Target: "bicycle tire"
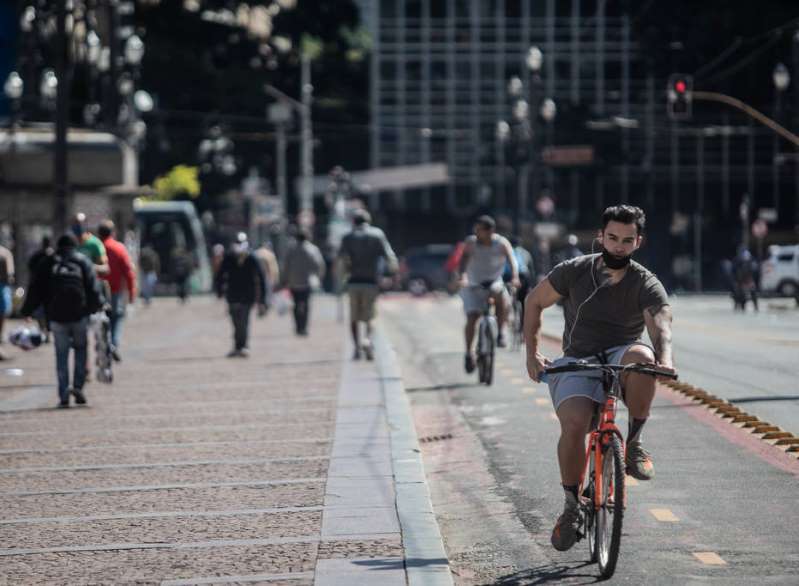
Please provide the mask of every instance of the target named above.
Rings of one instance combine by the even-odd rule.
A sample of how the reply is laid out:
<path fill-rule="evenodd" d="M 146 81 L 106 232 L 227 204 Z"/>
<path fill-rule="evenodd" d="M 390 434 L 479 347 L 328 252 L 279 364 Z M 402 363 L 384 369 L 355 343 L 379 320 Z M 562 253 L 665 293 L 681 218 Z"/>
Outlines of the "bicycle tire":
<path fill-rule="evenodd" d="M 587 538 L 589 553 L 589 559 L 590 563 L 597 563 L 597 557 L 596 539 L 595 528 L 596 519 L 595 500 L 595 459 L 593 449 L 591 452 L 587 474 L 587 483 L 582 495 L 587 502 L 584 508 L 584 534 Z"/>
<path fill-rule="evenodd" d="M 521 303 L 517 300 L 515 300 L 513 306 L 514 317 L 512 321 L 513 333 L 511 350 L 518 350 L 521 348 L 523 339 L 522 333 L 521 308 Z"/>
<path fill-rule="evenodd" d="M 602 468 L 602 503 L 596 514 L 595 535 L 597 547 L 597 560 L 601 577 L 606 580 L 614 574 L 620 549 L 624 509 L 625 487 L 625 473 L 623 449 L 620 438 L 614 435 L 603 449 Z M 613 502 L 608 501 L 612 492 Z"/>
<path fill-rule="evenodd" d="M 485 337 L 485 318 L 481 318 L 478 324 L 477 334 L 476 363 L 479 383 L 483 383 L 485 378 L 484 342 Z"/>
<path fill-rule="evenodd" d="M 492 385 L 493 381 L 494 368 L 495 346 L 493 339 L 489 339 L 488 344 L 489 348 L 485 355 L 485 372 L 484 383 L 488 386 Z"/>

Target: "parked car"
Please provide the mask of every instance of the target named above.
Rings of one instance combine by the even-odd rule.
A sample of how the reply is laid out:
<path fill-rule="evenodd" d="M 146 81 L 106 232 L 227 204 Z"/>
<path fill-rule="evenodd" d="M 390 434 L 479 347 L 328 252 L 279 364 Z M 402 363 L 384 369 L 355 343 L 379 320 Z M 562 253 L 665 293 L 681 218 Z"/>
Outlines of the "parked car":
<path fill-rule="evenodd" d="M 440 290 L 448 290 L 451 275 L 444 265 L 455 247 L 450 244 L 431 244 L 425 246 L 412 248 L 407 251 L 400 263 L 400 279 L 401 287 L 415 295 L 423 295 L 429 291 Z"/>
<path fill-rule="evenodd" d="M 766 294 L 773 294 L 784 297 L 794 297 L 799 304 L 799 245 L 774 245 L 769 247 L 769 257 L 762 263 L 761 278 L 761 291 Z"/>

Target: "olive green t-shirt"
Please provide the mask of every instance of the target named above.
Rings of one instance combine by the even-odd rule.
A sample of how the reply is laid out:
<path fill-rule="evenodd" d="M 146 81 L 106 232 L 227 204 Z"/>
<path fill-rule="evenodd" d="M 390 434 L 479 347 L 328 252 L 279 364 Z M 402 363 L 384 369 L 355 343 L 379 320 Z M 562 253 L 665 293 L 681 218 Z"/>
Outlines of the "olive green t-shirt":
<path fill-rule="evenodd" d="M 83 254 L 92 261 L 93 264 L 99 264 L 106 253 L 105 248 L 101 240 L 92 234 L 83 242 L 77 246 L 77 250 Z"/>
<path fill-rule="evenodd" d="M 602 254 L 592 254 L 578 257 L 558 264 L 547 277 L 555 291 L 563 297 L 565 324 L 563 339 L 563 350 L 565 355 L 579 358 L 591 356 L 615 346 L 628 344 L 640 341 L 645 326 L 644 311 L 651 308 L 659 308 L 668 303 L 666 290 L 657 277 L 641 265 L 632 260 L 621 282 L 609 286 L 597 262 Z"/>

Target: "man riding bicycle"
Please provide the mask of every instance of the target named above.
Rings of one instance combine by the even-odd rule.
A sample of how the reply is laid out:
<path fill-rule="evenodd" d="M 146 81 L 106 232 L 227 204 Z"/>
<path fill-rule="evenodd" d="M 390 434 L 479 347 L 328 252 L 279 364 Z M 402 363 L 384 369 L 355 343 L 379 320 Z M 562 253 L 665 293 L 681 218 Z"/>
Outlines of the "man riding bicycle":
<path fill-rule="evenodd" d="M 527 347 L 527 368 L 530 377 L 538 382 L 544 369 L 586 358 L 617 364 L 644 363 L 657 364 L 659 368 L 673 372 L 671 337 L 672 314 L 664 287 L 655 275 L 630 258 L 641 245 L 646 216 L 639 207 L 621 205 L 607 208 L 602 217 L 602 228 L 597 237 L 603 252 L 579 257 L 560 263 L 527 297 L 524 330 Z M 561 429 L 557 451 L 565 500 L 564 510 L 553 529 L 551 542 L 558 551 L 568 550 L 576 542 L 580 521 L 578 487 L 585 464 L 585 440 L 597 405 L 605 402 L 602 381 L 594 371 L 550 374 L 548 384 Z M 648 417 L 655 392 L 655 379 L 644 374 L 629 373 L 622 376 L 623 398 L 629 410 L 629 424 L 626 445 L 627 473 L 641 481 L 655 477 L 652 459 L 641 443 L 641 431 Z M 563 299 L 565 326 L 562 343 L 564 356 L 552 363 L 538 351 L 542 310 Z M 653 347 L 640 340 L 645 326 Z"/>
<path fill-rule="evenodd" d="M 498 334 L 497 347 L 504 347 L 503 326 L 507 317 L 509 301 L 505 292 L 502 276 L 506 261 L 511 264 L 511 284 L 515 287 L 519 287 L 518 267 L 511 245 L 507 239 L 495 233 L 495 220 L 488 215 L 478 217 L 474 226 L 474 234 L 465 239 L 463 252 L 459 267 L 463 305 L 467 319 L 465 329 L 465 345 L 466 349 L 464 365 L 467 374 L 475 370 L 475 360 L 472 348 L 477 323 L 489 298 L 494 298 L 497 310 Z"/>

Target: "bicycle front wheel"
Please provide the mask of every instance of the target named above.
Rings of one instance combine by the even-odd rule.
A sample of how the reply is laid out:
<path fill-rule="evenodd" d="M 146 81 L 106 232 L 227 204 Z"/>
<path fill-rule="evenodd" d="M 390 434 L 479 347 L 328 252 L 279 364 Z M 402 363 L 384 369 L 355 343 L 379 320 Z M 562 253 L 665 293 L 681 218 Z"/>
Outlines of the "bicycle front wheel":
<path fill-rule="evenodd" d="M 606 579 L 613 575 L 618 559 L 622 529 L 625 493 L 625 474 L 623 450 L 620 438 L 614 435 L 603 449 L 601 485 L 601 502 L 595 518 L 595 539 L 597 559 L 601 576 Z"/>

